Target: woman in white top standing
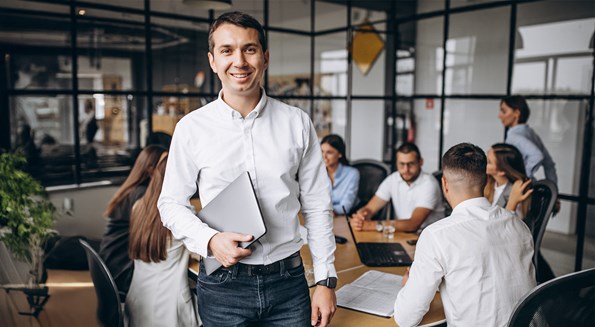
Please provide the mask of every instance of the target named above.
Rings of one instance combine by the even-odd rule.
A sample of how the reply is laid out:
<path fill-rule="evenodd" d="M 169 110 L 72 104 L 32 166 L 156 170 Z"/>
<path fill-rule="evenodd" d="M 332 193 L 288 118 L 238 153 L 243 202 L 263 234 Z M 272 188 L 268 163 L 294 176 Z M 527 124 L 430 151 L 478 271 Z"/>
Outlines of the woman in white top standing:
<path fill-rule="evenodd" d="M 520 218 L 524 218 L 529 210 L 530 204 L 530 196 L 532 190 L 525 191 L 531 181 L 526 175 L 524 163 L 522 156 L 516 147 L 503 143 L 496 143 L 488 150 L 486 172 L 488 176 L 488 180 L 484 192 L 485 197 L 491 202 L 493 206 L 497 205 L 517 213 Z"/>
<path fill-rule="evenodd" d="M 134 260 L 134 271 L 129 291 L 126 298 L 126 306 L 131 326 L 198 326 L 187 277 L 189 253 L 181 241 L 174 238 L 169 230 L 162 225 L 157 206 L 157 202 L 162 186 L 167 156 L 165 155 L 161 160 L 154 171 L 145 195 L 134 204 L 131 215 L 130 230 L 129 257 Z"/>

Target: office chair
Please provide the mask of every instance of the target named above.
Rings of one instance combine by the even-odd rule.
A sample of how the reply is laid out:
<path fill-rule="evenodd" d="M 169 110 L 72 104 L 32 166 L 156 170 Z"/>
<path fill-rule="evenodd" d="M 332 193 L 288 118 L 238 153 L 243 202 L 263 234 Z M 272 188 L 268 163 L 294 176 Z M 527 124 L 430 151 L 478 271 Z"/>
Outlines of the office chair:
<path fill-rule="evenodd" d="M 560 326 L 571 326 L 576 327 L 587 326 L 591 327 L 595 325 L 595 268 L 565 275 L 551 280 L 536 287 L 518 302 L 509 321 L 509 327 L 531 326 L 536 327 L 547 326 L 551 327 Z"/>
<path fill-rule="evenodd" d="M 84 240 L 78 239 L 86 253 L 89 267 L 95 290 L 98 304 L 97 311 L 97 316 L 98 320 L 103 326 L 110 327 L 121 327 L 125 326 L 124 317 L 124 305 L 120 300 L 120 294 L 113 278 L 106 265 L 95 250 Z"/>
<path fill-rule="evenodd" d="M 552 182 L 548 180 L 541 180 L 533 183 L 533 193 L 531 197 L 531 203 L 530 208 L 524 220 L 529 227 L 533 236 L 534 246 L 534 254 L 533 261 L 538 282 L 544 282 L 554 277 L 550 267 L 540 254 L 540 248 L 547 224 L 551 216 L 558 194 L 557 186 Z"/>
<path fill-rule="evenodd" d="M 351 162 L 351 166 L 355 168 L 359 171 L 360 175 L 358 194 L 358 201 L 349 214 L 355 213 L 360 208 L 366 205 L 369 200 L 374 196 L 379 186 L 382 182 L 390 173 L 389 167 L 383 163 L 372 159 L 364 159 Z M 387 205 L 371 218 L 374 220 L 383 220 L 388 218 L 388 207 L 391 205 Z"/>

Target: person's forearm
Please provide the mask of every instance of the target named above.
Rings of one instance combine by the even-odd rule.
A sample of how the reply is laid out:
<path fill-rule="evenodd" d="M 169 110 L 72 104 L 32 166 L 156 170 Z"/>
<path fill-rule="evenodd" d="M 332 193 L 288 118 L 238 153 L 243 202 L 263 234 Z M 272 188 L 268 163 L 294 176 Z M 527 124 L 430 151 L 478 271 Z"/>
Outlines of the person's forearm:
<path fill-rule="evenodd" d="M 420 228 L 421 224 L 421 223 L 416 222 L 411 219 L 398 219 L 400 220 L 395 220 L 395 228 L 397 231 L 408 232 L 415 232 Z"/>

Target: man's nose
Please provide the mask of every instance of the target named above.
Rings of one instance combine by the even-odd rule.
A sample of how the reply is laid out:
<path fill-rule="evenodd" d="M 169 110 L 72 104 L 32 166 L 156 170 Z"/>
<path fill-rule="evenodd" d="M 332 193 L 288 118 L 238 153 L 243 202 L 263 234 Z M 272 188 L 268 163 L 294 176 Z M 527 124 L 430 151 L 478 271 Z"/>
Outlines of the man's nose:
<path fill-rule="evenodd" d="M 245 56 L 243 52 L 241 51 L 237 51 L 235 55 L 234 61 L 234 65 L 238 67 L 244 67 L 246 64 Z"/>

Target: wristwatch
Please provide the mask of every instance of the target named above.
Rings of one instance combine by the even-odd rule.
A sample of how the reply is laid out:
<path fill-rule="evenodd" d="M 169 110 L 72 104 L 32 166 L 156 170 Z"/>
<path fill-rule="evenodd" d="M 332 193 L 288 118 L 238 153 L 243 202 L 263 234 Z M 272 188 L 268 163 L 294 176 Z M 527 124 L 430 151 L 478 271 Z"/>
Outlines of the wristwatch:
<path fill-rule="evenodd" d="M 317 282 L 316 285 L 320 285 L 325 286 L 332 289 L 336 288 L 337 282 L 337 278 L 335 277 L 328 277 L 328 278 Z"/>

